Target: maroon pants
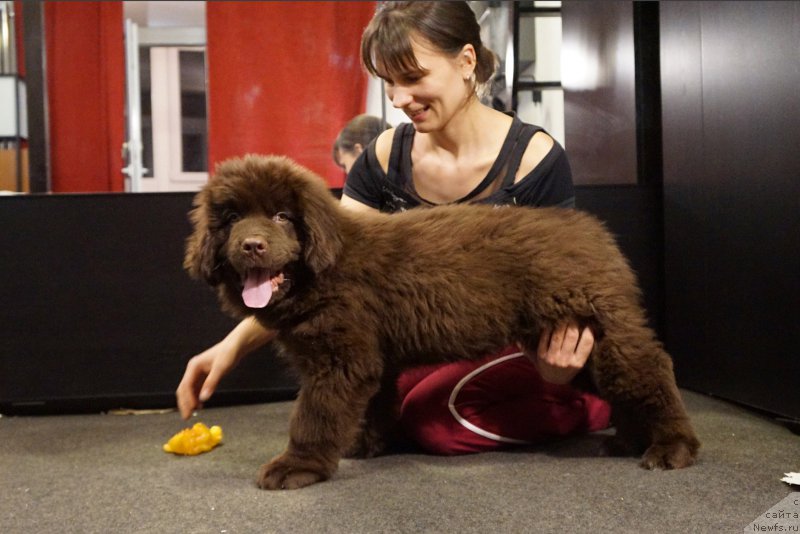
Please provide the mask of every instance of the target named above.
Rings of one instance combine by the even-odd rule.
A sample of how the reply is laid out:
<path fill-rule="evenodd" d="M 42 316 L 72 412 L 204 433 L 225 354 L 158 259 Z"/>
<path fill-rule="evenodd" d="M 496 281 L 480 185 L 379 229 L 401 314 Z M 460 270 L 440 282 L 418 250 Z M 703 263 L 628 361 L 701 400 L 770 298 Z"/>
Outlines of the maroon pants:
<path fill-rule="evenodd" d="M 405 372 L 398 378 L 398 389 L 401 400 L 400 421 L 408 437 L 429 452 L 436 454 L 451 455 L 489 451 L 522 444 L 534 444 L 572 435 L 600 430 L 609 427 L 610 405 L 596 396 L 576 389 L 569 385 L 558 385 L 545 382 L 529 359 L 514 346 L 499 354 L 476 361 L 462 361 L 415 368 Z"/>

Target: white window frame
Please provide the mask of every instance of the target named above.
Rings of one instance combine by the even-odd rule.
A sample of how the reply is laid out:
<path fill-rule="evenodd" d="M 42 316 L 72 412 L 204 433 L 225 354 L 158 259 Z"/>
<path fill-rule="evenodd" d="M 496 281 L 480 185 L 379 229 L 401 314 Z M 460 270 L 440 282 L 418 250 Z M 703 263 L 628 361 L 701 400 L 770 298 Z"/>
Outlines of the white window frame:
<path fill-rule="evenodd" d="M 183 172 L 182 133 L 179 56 L 180 51 L 204 51 L 204 47 L 182 46 L 155 46 L 150 48 L 151 76 L 151 107 L 153 146 L 153 179 L 162 186 L 158 190 L 178 190 L 171 186 L 179 185 L 181 189 L 185 186 L 189 190 L 198 189 L 208 181 L 208 172 Z"/>

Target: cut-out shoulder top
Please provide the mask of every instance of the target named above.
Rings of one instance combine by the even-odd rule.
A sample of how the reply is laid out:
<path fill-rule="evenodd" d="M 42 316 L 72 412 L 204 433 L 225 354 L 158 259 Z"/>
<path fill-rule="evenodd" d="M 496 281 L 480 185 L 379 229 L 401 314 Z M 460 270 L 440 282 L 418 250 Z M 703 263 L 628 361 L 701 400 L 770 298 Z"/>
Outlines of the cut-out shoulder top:
<path fill-rule="evenodd" d="M 515 183 L 515 177 L 525 150 L 534 134 L 544 129 L 523 122 L 514 114 L 512 123 L 498 156 L 485 177 L 470 193 L 452 203 L 472 202 L 499 205 L 551 206 L 574 207 L 575 200 L 571 172 L 564 150 L 556 141 L 540 163 L 526 175 Z M 388 166 L 388 172 L 384 172 L 377 158 L 374 139 L 357 159 L 348 175 L 343 192 L 347 196 L 370 207 L 386 212 L 402 211 L 419 206 L 436 206 L 416 193 L 412 176 L 411 150 L 415 133 L 414 125 L 404 122 L 395 129 Z"/>

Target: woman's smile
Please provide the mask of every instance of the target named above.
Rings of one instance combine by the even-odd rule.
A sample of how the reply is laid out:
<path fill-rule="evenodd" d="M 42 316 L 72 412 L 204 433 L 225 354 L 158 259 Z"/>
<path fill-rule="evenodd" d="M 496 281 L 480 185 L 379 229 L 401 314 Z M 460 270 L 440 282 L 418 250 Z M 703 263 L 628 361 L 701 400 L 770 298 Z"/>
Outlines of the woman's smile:
<path fill-rule="evenodd" d="M 406 115 L 415 123 L 422 122 L 427 118 L 430 106 L 425 106 L 412 109 L 410 108 L 405 110 Z"/>

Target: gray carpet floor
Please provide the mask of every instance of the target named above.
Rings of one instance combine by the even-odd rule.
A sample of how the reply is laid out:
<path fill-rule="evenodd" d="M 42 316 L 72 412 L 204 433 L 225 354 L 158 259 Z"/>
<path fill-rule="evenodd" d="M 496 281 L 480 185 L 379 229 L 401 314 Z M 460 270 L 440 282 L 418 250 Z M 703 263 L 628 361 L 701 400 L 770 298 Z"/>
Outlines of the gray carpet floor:
<path fill-rule="evenodd" d="M 685 401 L 704 446 L 697 466 L 672 472 L 649 472 L 637 467 L 635 459 L 598 457 L 601 435 L 590 435 L 532 449 L 454 457 L 438 457 L 407 452 L 369 460 L 344 460 L 333 480 L 296 491 L 269 492 L 256 489 L 254 480 L 259 465 L 282 450 L 286 442 L 290 402 L 207 409 L 194 419 L 221 425 L 226 435 L 222 446 L 197 457 L 178 457 L 162 452 L 161 445 L 185 424 L 175 414 L 0 417 L 0 531 L 5 533 L 120 532 L 213 533 L 266 532 L 306 533 L 571 532 L 657 533 L 739 532 L 795 489 L 780 481 L 785 471 L 800 471 L 800 437 L 756 413 L 696 393 L 684 392 Z"/>

